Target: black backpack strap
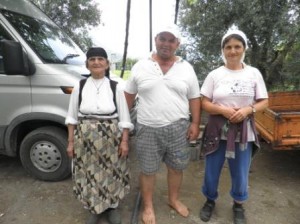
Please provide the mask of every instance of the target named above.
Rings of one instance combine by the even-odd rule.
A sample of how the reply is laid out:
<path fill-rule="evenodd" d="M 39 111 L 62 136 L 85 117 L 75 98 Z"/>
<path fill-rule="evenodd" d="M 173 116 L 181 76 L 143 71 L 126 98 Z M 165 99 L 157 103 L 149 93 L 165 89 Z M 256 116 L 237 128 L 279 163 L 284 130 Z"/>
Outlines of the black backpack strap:
<path fill-rule="evenodd" d="M 79 83 L 79 97 L 78 106 L 79 108 L 82 100 L 82 90 L 85 84 L 87 79 L 85 78 L 86 79 L 81 79 Z"/>
<path fill-rule="evenodd" d="M 116 87 L 118 83 L 119 82 L 114 81 L 110 79 L 110 86 L 112 90 L 113 94 L 113 99 L 115 106 L 116 110 L 112 113 L 116 113 L 117 111 L 116 96 Z"/>

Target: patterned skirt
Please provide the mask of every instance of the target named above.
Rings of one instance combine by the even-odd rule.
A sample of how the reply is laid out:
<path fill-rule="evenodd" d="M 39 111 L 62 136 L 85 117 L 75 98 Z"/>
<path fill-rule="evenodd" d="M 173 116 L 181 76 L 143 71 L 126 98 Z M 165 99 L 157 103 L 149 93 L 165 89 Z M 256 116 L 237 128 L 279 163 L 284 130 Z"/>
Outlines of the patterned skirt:
<path fill-rule="evenodd" d="M 85 208 L 87 208 L 91 213 L 100 214 L 108 208 L 115 208 L 130 190 L 130 175 L 127 158 L 120 158 L 118 155 L 118 148 L 120 141 L 121 134 L 118 128 L 118 119 L 106 120 L 99 120 L 85 119 L 79 121 L 75 130 L 74 153 L 72 175 L 74 186 L 73 188 L 76 198 L 82 202 Z"/>

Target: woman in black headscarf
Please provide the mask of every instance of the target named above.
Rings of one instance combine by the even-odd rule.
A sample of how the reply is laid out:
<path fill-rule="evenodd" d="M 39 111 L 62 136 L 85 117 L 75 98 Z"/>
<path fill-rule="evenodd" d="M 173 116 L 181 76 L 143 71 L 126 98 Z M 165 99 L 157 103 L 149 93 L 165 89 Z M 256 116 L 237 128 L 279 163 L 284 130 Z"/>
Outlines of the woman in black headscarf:
<path fill-rule="evenodd" d="M 66 121 L 68 128 L 68 154 L 73 160 L 73 168 L 74 192 L 76 196 L 91 213 L 88 224 L 93 224 L 98 222 L 100 214 L 104 212 L 108 215 L 108 221 L 112 224 L 121 224 L 121 218 L 120 211 L 117 209 L 120 201 L 130 191 L 129 178 L 129 169 L 127 164 L 129 132 L 133 128 L 123 90 L 117 83 L 109 79 L 109 63 L 106 51 L 102 48 L 98 47 L 89 49 L 86 55 L 87 56 L 86 67 L 90 70 L 90 75 L 87 79 L 81 80 L 79 84 L 74 87 L 70 100 L 69 109 Z"/>

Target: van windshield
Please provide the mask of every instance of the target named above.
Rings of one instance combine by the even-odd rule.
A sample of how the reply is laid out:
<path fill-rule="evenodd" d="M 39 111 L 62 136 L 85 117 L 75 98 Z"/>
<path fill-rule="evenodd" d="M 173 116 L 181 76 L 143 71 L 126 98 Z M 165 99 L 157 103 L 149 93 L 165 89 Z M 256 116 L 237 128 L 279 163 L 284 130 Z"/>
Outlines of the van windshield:
<path fill-rule="evenodd" d="M 6 18 L 18 32 L 23 38 L 31 47 L 41 59 L 45 63 L 68 64 L 85 64 L 85 55 L 77 45 L 57 26 L 53 23 L 51 24 L 39 19 L 23 15 L 13 12 L 5 10 L 2 10 L 3 14 Z"/>

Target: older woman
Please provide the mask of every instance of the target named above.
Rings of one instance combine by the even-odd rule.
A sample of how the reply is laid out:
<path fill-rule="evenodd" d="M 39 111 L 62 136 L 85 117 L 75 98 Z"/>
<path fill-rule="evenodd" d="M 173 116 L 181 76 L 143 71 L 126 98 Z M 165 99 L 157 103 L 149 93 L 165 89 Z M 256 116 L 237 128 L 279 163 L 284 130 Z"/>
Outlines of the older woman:
<path fill-rule="evenodd" d="M 121 217 L 117 208 L 121 199 L 128 193 L 130 188 L 129 181 L 129 169 L 127 163 L 129 131 L 133 128 L 123 90 L 113 81 L 109 79 L 109 64 L 106 51 L 102 48 L 90 48 L 86 54 L 87 58 L 86 65 L 90 72 L 90 76 L 86 79 L 81 80 L 79 84 L 74 87 L 70 100 L 69 109 L 66 121 L 68 128 L 68 146 L 67 151 L 69 156 L 73 158 L 73 168 L 74 192 L 78 200 L 82 202 L 84 207 L 90 211 L 91 215 L 87 223 L 92 224 L 98 223 L 99 215 L 105 211 L 111 224 L 117 224 L 121 223 Z"/>
<path fill-rule="evenodd" d="M 242 224 L 247 222 L 244 213 L 243 202 L 248 199 L 248 179 L 249 169 L 254 150 L 259 147 L 254 121 L 254 116 L 255 112 L 265 109 L 268 104 L 268 96 L 264 81 L 259 70 L 244 63 L 245 52 L 247 48 L 247 40 L 246 36 L 242 31 L 236 30 L 231 30 L 223 36 L 221 43 L 222 54 L 225 65 L 218 68 L 209 73 L 204 82 L 201 89 L 202 101 L 202 108 L 209 113 L 209 118 L 203 138 L 203 150 L 205 157 L 205 176 L 202 191 L 207 200 L 200 212 L 200 219 L 206 222 L 209 221 L 215 206 L 215 201 L 218 196 L 218 187 L 219 179 L 225 159 L 227 159 L 231 176 L 231 189 L 230 194 L 233 199 L 233 203 L 234 223 Z"/>

